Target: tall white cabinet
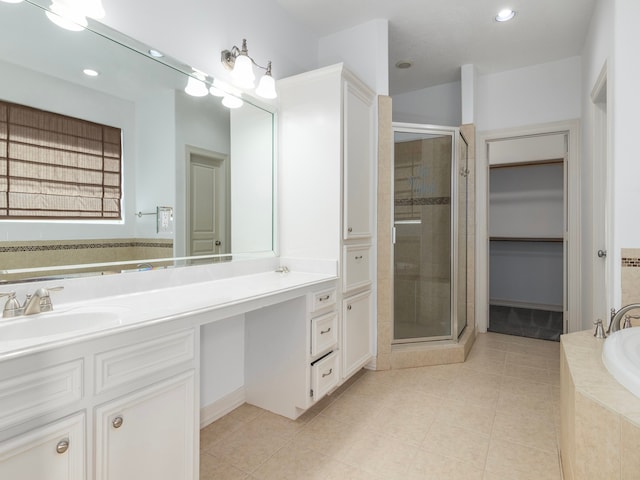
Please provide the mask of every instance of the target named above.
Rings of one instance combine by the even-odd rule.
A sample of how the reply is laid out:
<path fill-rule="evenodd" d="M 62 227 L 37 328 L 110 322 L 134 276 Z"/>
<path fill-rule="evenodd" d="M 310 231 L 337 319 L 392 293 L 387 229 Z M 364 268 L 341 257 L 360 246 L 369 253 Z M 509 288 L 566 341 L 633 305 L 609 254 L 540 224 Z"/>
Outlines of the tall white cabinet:
<path fill-rule="evenodd" d="M 281 80 L 278 85 L 280 100 L 279 127 L 279 215 L 281 256 L 292 258 L 337 259 L 341 280 L 337 291 L 339 338 L 337 347 L 341 381 L 345 380 L 371 361 L 374 352 L 373 329 L 374 323 L 373 290 L 374 254 L 375 237 L 373 233 L 375 169 L 375 93 L 342 65 L 338 64 Z"/>

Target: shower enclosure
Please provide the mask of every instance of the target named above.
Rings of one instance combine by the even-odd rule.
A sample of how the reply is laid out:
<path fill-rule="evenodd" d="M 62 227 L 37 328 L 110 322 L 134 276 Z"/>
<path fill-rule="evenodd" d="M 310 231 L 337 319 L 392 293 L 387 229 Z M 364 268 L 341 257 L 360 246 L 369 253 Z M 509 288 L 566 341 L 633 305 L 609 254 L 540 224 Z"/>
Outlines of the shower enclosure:
<path fill-rule="evenodd" d="M 394 224 L 393 228 L 394 258 L 394 343 L 403 343 L 442 340 L 457 340 L 467 324 L 467 235 L 468 145 L 458 128 L 394 123 Z"/>

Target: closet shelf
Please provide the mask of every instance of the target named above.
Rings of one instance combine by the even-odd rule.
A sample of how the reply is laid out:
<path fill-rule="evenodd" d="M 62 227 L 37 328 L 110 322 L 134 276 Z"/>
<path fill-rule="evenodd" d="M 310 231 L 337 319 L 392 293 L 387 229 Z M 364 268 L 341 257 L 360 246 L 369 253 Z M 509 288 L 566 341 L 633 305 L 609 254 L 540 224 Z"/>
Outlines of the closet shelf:
<path fill-rule="evenodd" d="M 561 243 L 565 240 L 561 237 L 526 237 L 504 236 L 491 236 L 490 241 L 520 242 L 554 242 Z"/>

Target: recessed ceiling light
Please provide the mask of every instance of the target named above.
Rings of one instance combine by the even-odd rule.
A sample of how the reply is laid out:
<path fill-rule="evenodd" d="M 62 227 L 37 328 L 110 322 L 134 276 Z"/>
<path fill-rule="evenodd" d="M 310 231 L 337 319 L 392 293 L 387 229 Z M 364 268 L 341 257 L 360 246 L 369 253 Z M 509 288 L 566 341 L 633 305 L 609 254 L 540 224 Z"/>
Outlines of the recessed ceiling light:
<path fill-rule="evenodd" d="M 395 64 L 396 68 L 401 69 L 407 69 L 411 68 L 412 64 L 412 62 L 408 60 L 400 60 Z"/>
<path fill-rule="evenodd" d="M 165 56 L 160 52 L 154 49 L 149 49 L 148 52 L 150 56 L 157 58 L 161 58 Z"/>
<path fill-rule="evenodd" d="M 84 74 L 91 77 L 95 77 L 99 75 L 99 74 L 100 73 L 95 70 L 87 68 L 88 69 L 84 69 L 83 72 Z"/>
<path fill-rule="evenodd" d="M 514 18 L 516 14 L 516 12 L 510 9 L 503 9 L 496 15 L 495 20 L 499 22 L 505 22 Z"/>

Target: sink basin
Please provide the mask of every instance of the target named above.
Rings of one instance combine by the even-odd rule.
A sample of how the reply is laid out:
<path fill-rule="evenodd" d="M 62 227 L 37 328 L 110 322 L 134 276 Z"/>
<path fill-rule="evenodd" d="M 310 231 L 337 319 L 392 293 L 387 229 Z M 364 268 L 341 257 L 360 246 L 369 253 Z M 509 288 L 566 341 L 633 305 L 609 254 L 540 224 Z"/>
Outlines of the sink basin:
<path fill-rule="evenodd" d="M 40 338 L 100 329 L 120 325 L 122 316 L 126 309 L 114 307 L 86 308 L 80 307 L 67 310 L 49 312 L 0 321 L 0 342 L 20 340 L 31 338 Z"/>
<path fill-rule="evenodd" d="M 620 330 L 610 335 L 604 342 L 602 358 L 605 366 L 609 372 L 618 382 L 635 395 L 640 398 L 640 327 L 635 327 Z"/>

